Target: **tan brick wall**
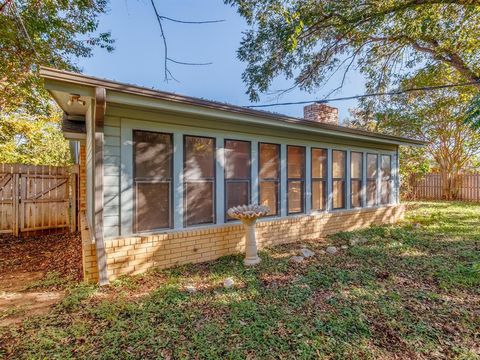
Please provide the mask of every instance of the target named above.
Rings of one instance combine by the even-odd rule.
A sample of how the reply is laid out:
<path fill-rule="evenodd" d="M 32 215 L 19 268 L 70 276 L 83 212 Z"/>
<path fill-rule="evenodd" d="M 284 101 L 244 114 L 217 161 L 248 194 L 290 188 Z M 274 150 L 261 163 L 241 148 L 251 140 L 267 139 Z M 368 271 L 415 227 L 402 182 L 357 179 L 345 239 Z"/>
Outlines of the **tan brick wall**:
<path fill-rule="evenodd" d="M 167 233 L 111 239 L 105 239 L 107 259 L 107 267 L 110 280 L 115 279 L 122 275 L 141 273 L 153 267 L 164 268 L 190 263 L 210 261 L 226 255 L 244 251 L 244 232 L 243 225 L 236 223 L 179 231 L 171 231 Z M 326 235 L 341 231 L 349 231 L 375 224 L 394 223 L 403 217 L 404 207 L 399 205 L 380 208 L 340 211 L 315 215 L 291 217 L 257 223 L 257 229 L 256 233 L 260 248 L 273 245 L 319 239 Z M 85 273 L 90 281 L 98 276 L 96 265 L 95 248 L 93 244 L 86 242 L 84 246 L 84 255 Z"/>
<path fill-rule="evenodd" d="M 81 226 L 80 231 L 81 231 L 82 249 L 82 260 L 84 280 L 85 281 L 90 283 L 94 283 L 98 282 L 98 268 L 96 254 L 96 249 L 95 242 L 91 236 L 86 218 L 84 211 L 80 215 Z"/>

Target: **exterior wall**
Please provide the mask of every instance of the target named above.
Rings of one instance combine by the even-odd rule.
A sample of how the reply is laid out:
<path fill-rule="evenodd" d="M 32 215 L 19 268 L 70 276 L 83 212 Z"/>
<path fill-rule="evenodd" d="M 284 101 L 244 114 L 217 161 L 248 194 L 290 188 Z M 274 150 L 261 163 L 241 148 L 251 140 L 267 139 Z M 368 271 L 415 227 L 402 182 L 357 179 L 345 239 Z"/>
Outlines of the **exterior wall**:
<path fill-rule="evenodd" d="M 91 101 L 89 108 L 86 115 L 86 200 L 87 206 L 86 219 L 89 224 L 93 224 L 93 218 L 94 214 L 93 211 L 94 207 L 93 196 L 93 129 L 92 125 L 93 117 L 93 101 Z"/>
<path fill-rule="evenodd" d="M 99 278 L 95 242 L 90 232 L 85 213 L 82 212 L 80 216 L 80 227 L 82 246 L 82 261 L 83 269 L 84 281 L 91 283 L 97 283 Z"/>
<path fill-rule="evenodd" d="M 104 236 L 106 238 L 120 235 L 120 194 L 119 190 L 121 165 L 120 152 L 120 118 L 110 116 L 106 116 L 104 122 L 104 138 L 105 142 L 104 151 Z"/>
<path fill-rule="evenodd" d="M 86 148 L 85 144 L 80 144 L 80 150 L 79 173 L 79 209 L 82 213 L 86 211 L 86 187 L 87 183 L 86 176 Z"/>
<path fill-rule="evenodd" d="M 139 236 L 110 239 L 105 241 L 109 279 L 113 280 L 123 275 L 129 275 L 141 273 L 154 267 L 159 268 L 166 268 L 183 264 L 210 261 L 229 254 L 244 252 L 244 231 L 242 223 L 230 224 Z M 368 226 L 374 224 L 384 224 L 393 223 L 403 218 L 404 205 L 392 205 L 387 207 L 339 211 L 314 215 L 297 216 L 274 220 L 264 220 L 257 223 L 256 237 L 260 248 L 281 244 L 299 242 L 310 240 L 322 242 L 325 235 L 341 231 L 348 231 Z M 87 265 L 87 280 L 95 281 L 96 265 L 94 255 L 94 249 L 86 247 L 84 251 Z"/>

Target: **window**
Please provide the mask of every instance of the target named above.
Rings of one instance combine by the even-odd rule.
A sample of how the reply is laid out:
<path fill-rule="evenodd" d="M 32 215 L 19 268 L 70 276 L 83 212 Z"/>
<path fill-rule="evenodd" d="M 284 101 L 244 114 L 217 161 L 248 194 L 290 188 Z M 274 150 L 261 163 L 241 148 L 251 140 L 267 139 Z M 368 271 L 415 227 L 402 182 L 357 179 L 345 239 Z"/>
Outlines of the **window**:
<path fill-rule="evenodd" d="M 215 143 L 215 139 L 206 137 L 184 136 L 184 218 L 185 226 L 189 226 L 203 224 L 210 224 L 215 223 L 215 154 L 216 148 Z"/>
<path fill-rule="evenodd" d="M 378 164 L 378 155 L 374 154 L 367 154 L 367 206 L 373 206 L 377 205 L 377 186 Z"/>
<path fill-rule="evenodd" d="M 173 158 L 173 139 L 171 134 L 135 130 L 133 131 L 134 185 L 134 225 L 135 231 L 139 232 L 172 227 L 172 180 Z"/>
<path fill-rule="evenodd" d="M 359 152 L 351 152 L 351 172 L 350 170 L 351 176 L 351 208 L 362 207 L 362 189 L 363 167 L 363 154 Z"/>
<path fill-rule="evenodd" d="M 304 212 L 305 182 L 305 148 L 300 146 L 287 146 L 287 181 L 288 195 L 287 199 L 288 205 L 288 214 L 300 213 Z"/>
<path fill-rule="evenodd" d="M 268 216 L 274 216 L 279 214 L 280 184 L 280 145 L 276 144 L 263 143 L 259 143 L 259 204 L 266 206 L 270 209 Z"/>
<path fill-rule="evenodd" d="M 346 189 L 345 185 L 346 177 L 346 151 L 332 150 L 332 159 L 333 171 L 332 175 L 333 203 L 333 209 L 340 209 L 345 208 L 345 193 Z"/>
<path fill-rule="evenodd" d="M 229 140 L 225 140 L 225 147 L 224 145 L 225 154 L 225 213 L 232 207 L 242 205 L 246 205 L 250 203 L 251 175 L 251 145 L 249 141 Z M 226 214 L 226 220 L 233 220 L 229 218 Z"/>
<path fill-rule="evenodd" d="M 325 149 L 312 148 L 311 153 L 311 170 L 312 172 L 311 177 L 312 205 L 312 210 L 325 210 L 327 201 L 327 157 L 328 151 Z"/>
<path fill-rule="evenodd" d="M 386 204 L 390 203 L 391 185 L 391 155 L 381 155 L 381 204 Z"/>

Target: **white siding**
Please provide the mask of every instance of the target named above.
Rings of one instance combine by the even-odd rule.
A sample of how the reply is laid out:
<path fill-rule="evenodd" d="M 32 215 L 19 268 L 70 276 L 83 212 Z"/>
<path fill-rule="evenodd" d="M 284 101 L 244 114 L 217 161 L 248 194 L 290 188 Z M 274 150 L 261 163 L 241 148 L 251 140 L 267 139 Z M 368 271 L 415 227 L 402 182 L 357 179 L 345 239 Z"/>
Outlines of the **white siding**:
<path fill-rule="evenodd" d="M 113 237 L 120 235 L 120 168 L 121 164 L 120 155 L 121 148 L 120 143 L 120 119 L 115 117 L 106 116 L 104 123 L 104 199 L 104 208 L 103 212 L 104 228 L 104 238 Z"/>

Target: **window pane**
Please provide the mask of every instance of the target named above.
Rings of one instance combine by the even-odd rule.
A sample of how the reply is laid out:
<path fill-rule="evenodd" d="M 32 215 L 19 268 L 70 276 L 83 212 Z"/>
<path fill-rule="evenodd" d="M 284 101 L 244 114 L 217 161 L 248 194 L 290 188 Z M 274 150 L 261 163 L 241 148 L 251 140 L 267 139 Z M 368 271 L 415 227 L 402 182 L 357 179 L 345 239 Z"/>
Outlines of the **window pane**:
<path fill-rule="evenodd" d="M 346 153 L 343 151 L 334 150 L 332 153 L 333 159 L 333 178 L 344 178 L 345 176 L 345 161 Z"/>
<path fill-rule="evenodd" d="M 288 213 L 298 213 L 303 212 L 303 198 L 304 194 L 303 183 L 302 181 L 288 181 Z"/>
<path fill-rule="evenodd" d="M 172 136 L 168 134 L 134 130 L 133 135 L 134 190 L 135 204 L 134 214 L 135 231 L 145 231 L 171 227 L 171 200 L 172 190 L 171 186 L 172 168 L 172 157 L 173 151 Z"/>
<path fill-rule="evenodd" d="M 133 131 L 134 149 L 135 178 L 149 178 L 153 177 L 158 178 L 170 178 L 172 173 L 171 166 L 172 142 L 171 135 L 167 134 L 143 131 Z"/>
<path fill-rule="evenodd" d="M 250 142 L 245 141 L 229 140 L 225 140 L 225 179 L 249 179 L 251 175 L 250 168 Z"/>
<path fill-rule="evenodd" d="M 378 155 L 374 154 L 367 154 L 367 177 L 369 178 L 373 178 L 377 176 L 377 163 Z"/>
<path fill-rule="evenodd" d="M 391 175 L 391 157 L 388 155 L 382 155 L 381 158 L 381 175 L 382 179 L 389 179 Z"/>
<path fill-rule="evenodd" d="M 351 152 L 351 178 L 355 178 L 360 179 L 362 178 L 362 153 L 356 152 Z"/>
<path fill-rule="evenodd" d="M 270 210 L 268 215 L 278 215 L 278 183 L 274 181 L 260 181 L 260 205 L 267 206 Z"/>
<path fill-rule="evenodd" d="M 137 182 L 135 194 L 136 200 L 136 208 L 135 215 L 136 231 L 146 231 L 150 230 L 170 227 L 170 218 L 169 214 L 170 206 L 170 185 L 168 182 L 150 183 Z"/>
<path fill-rule="evenodd" d="M 213 138 L 186 136 L 184 139 L 184 152 L 185 162 L 184 175 L 186 179 L 196 179 L 213 178 L 215 175 L 215 142 Z"/>
<path fill-rule="evenodd" d="M 369 206 L 373 206 L 377 204 L 376 197 L 377 199 L 377 191 L 376 180 L 367 180 L 367 205 Z"/>
<path fill-rule="evenodd" d="M 345 206 L 345 181 L 341 180 L 334 180 L 333 183 L 333 208 L 336 209 L 344 208 Z"/>
<path fill-rule="evenodd" d="M 235 206 L 243 205 L 247 205 L 249 202 L 250 195 L 249 197 L 250 181 L 243 181 L 241 182 L 227 182 L 225 192 L 226 190 L 226 210 L 227 210 Z"/>
<path fill-rule="evenodd" d="M 288 157 L 288 178 L 304 178 L 305 168 L 305 148 L 296 146 L 288 146 L 287 148 L 288 154 L 287 159 Z"/>
<path fill-rule="evenodd" d="M 280 146 L 276 144 L 270 144 L 260 143 L 259 168 L 259 177 L 263 179 L 279 179 L 280 177 L 279 171 L 280 157 Z"/>
<path fill-rule="evenodd" d="M 323 149 L 314 149 L 316 148 L 312 149 L 312 177 L 315 178 L 326 178 L 327 176 L 327 150 Z"/>
<path fill-rule="evenodd" d="M 325 210 L 326 206 L 326 182 L 321 180 L 320 181 L 316 180 L 312 180 L 312 209 L 315 210 Z"/>
<path fill-rule="evenodd" d="M 390 180 L 383 180 L 381 184 L 381 203 L 384 204 L 388 204 L 390 201 L 390 195 L 391 189 Z"/>
<path fill-rule="evenodd" d="M 184 136 L 184 143 L 184 217 L 186 226 L 209 223 L 215 223 L 214 208 L 215 170 L 215 140 L 212 138 L 189 136 Z"/>
<path fill-rule="evenodd" d="M 214 223 L 214 181 L 204 181 L 188 182 L 185 183 L 185 220 L 187 226 L 198 224 Z"/>
<path fill-rule="evenodd" d="M 360 180 L 352 179 L 351 182 L 351 206 L 354 207 L 360 207 L 362 206 L 361 201 L 361 191 L 362 181 Z"/>

